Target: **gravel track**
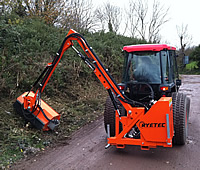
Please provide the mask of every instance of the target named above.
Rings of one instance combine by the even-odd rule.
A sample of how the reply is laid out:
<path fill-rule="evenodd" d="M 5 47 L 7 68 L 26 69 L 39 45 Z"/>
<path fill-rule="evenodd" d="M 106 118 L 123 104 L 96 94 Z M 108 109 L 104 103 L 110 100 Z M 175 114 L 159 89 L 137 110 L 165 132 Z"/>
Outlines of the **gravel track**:
<path fill-rule="evenodd" d="M 102 118 L 82 128 L 73 135 L 71 139 L 66 141 L 68 144 L 49 149 L 42 153 L 28 160 L 23 160 L 12 168 L 13 169 L 35 170 L 39 169 L 48 170 L 63 170 L 67 169 L 72 170 L 83 170 L 87 169 L 98 170 L 134 169 L 140 170 L 153 169 L 151 170 L 160 169 L 165 170 L 172 169 L 189 170 L 196 170 L 200 169 L 199 161 L 200 159 L 200 114 L 200 76 L 194 75 L 182 75 L 182 86 L 180 90 L 188 95 L 191 100 L 190 115 L 188 129 L 189 127 L 188 133 L 187 144 L 183 146 L 175 146 L 172 148 L 167 148 L 159 147 L 155 149 L 151 149 L 148 151 L 142 151 L 139 146 L 128 146 L 124 149 L 117 149 L 113 146 L 106 150 L 104 148 L 106 144 L 106 134 L 105 132 Z"/>

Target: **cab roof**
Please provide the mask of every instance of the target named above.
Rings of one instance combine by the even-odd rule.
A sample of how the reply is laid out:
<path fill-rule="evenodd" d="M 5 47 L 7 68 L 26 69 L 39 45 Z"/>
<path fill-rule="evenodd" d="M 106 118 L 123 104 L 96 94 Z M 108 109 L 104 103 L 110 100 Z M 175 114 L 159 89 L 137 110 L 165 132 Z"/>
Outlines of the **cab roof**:
<path fill-rule="evenodd" d="M 138 45 L 135 45 L 125 46 L 124 45 L 123 50 L 128 52 L 141 51 L 155 51 L 170 50 L 176 50 L 176 48 L 165 44 L 142 44 Z"/>

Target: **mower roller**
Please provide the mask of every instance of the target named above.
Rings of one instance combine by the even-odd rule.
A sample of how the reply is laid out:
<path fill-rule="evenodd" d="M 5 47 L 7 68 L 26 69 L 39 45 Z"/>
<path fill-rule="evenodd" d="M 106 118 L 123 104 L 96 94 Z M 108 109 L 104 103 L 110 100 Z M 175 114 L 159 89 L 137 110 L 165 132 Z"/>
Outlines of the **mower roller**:
<path fill-rule="evenodd" d="M 127 145 L 140 145 L 144 151 L 157 146 L 172 147 L 172 142 L 175 144 L 184 144 L 187 136 L 187 129 L 190 101 L 186 96 L 178 92 L 181 82 L 178 76 L 178 70 L 176 64 L 175 48 L 164 44 L 135 45 L 129 46 L 125 46 L 123 49 L 125 55 L 124 60 L 124 66 L 123 79 L 122 83 L 117 84 L 82 35 L 71 29 L 64 40 L 53 61 L 49 63 L 34 84 L 31 90 L 19 96 L 14 104 L 16 111 L 28 121 L 32 123 L 36 128 L 46 130 L 53 130 L 59 123 L 60 115 L 49 106 L 41 99 L 41 95 L 45 87 L 64 53 L 67 49 L 72 48 L 78 55 L 89 67 L 94 73 L 108 92 L 109 96 L 105 105 L 104 119 L 105 129 L 107 133 L 107 149 L 110 145 L 114 145 L 118 148 L 123 148 Z M 73 41 L 77 41 L 86 56 L 85 56 L 73 46 Z M 37 88 L 36 92 L 32 91 Z"/>

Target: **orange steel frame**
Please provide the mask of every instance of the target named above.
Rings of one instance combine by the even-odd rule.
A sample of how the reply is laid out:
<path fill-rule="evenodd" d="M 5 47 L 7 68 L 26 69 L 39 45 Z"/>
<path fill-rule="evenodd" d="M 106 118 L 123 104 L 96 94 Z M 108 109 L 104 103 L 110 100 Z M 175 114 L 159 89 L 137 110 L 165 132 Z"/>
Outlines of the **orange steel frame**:
<path fill-rule="evenodd" d="M 127 111 L 127 116 L 120 116 L 118 108 L 115 112 L 115 128 L 116 133 L 114 137 L 108 137 L 108 144 L 115 145 L 119 148 L 123 148 L 127 145 L 141 145 L 141 149 L 146 149 L 153 148 L 157 146 L 172 147 L 173 129 L 173 120 L 172 105 L 172 101 L 171 97 L 163 97 L 156 103 L 146 112 L 144 107 L 133 107 L 126 101 L 122 92 L 108 73 L 97 57 L 92 50 L 81 36 L 73 30 L 71 29 L 67 35 L 65 41 L 63 42 L 61 52 L 60 50 L 59 58 L 56 63 L 49 63 L 48 66 L 54 65 L 54 66 L 50 73 L 45 77 L 45 81 L 41 89 L 36 91 L 35 95 L 23 96 L 24 102 L 24 109 L 26 109 L 34 106 L 37 97 L 36 97 L 39 92 L 42 93 L 45 87 L 54 71 L 65 51 L 72 47 L 77 53 L 82 58 L 82 54 L 74 48 L 72 41 L 77 41 L 87 56 L 89 60 L 84 62 L 92 69 L 94 73 L 103 85 L 107 90 L 111 90 L 116 95 L 126 111 Z M 127 138 L 126 135 L 132 128 L 136 124 L 141 133 L 140 135 L 140 139 Z M 119 133 L 119 122 L 123 123 L 122 124 L 123 130 Z M 71 36 L 75 34 L 77 36 Z M 88 63 L 90 60 L 91 64 Z"/>
<path fill-rule="evenodd" d="M 162 97 L 158 102 L 151 107 L 151 109 L 145 113 L 144 112 L 144 108 L 138 108 L 133 112 L 124 116 L 119 117 L 117 110 L 115 113 L 115 137 L 112 137 L 108 138 L 108 144 L 114 145 L 118 148 L 124 148 L 126 144 L 127 145 L 141 145 L 141 149 L 146 150 L 150 148 L 155 148 L 156 146 L 171 147 L 172 147 L 172 139 L 174 135 L 173 120 L 172 98 L 170 97 Z M 128 138 L 124 136 L 131 130 L 134 125 L 137 125 L 141 133 L 140 134 L 140 139 L 138 139 Z M 123 123 L 122 124 L 123 129 L 120 133 L 119 131 L 119 122 Z"/>

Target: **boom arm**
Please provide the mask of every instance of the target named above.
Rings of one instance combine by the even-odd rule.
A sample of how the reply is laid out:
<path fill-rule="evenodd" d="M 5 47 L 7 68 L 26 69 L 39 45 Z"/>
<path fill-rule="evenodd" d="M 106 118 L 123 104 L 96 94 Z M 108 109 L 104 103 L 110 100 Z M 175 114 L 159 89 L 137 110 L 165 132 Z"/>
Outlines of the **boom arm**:
<path fill-rule="evenodd" d="M 65 51 L 71 47 L 86 64 L 92 69 L 94 73 L 103 85 L 108 91 L 111 98 L 114 106 L 118 113 L 120 115 L 119 110 L 112 94 L 112 92 L 115 94 L 122 104 L 125 109 L 130 113 L 134 110 L 132 106 L 137 102 L 135 102 L 127 98 L 122 92 L 115 81 L 108 72 L 109 71 L 105 68 L 100 60 L 93 51 L 92 49 L 82 35 L 81 35 L 77 33 L 73 30 L 71 29 L 68 34 L 64 40 L 53 61 L 47 65 L 45 69 L 38 79 L 34 84 L 32 89 L 36 86 L 40 79 L 45 73 L 45 75 L 42 81 L 39 85 L 39 87 L 37 91 L 36 92 L 34 99 L 30 102 L 27 101 L 31 99 L 28 96 L 29 93 L 26 95 L 24 103 L 24 108 L 26 109 L 30 106 L 34 106 L 40 98 L 41 94 L 46 86 L 50 78 L 59 62 L 63 55 Z M 87 56 L 88 57 L 86 57 L 79 52 L 73 45 L 73 41 L 77 41 L 80 46 L 83 50 Z"/>

